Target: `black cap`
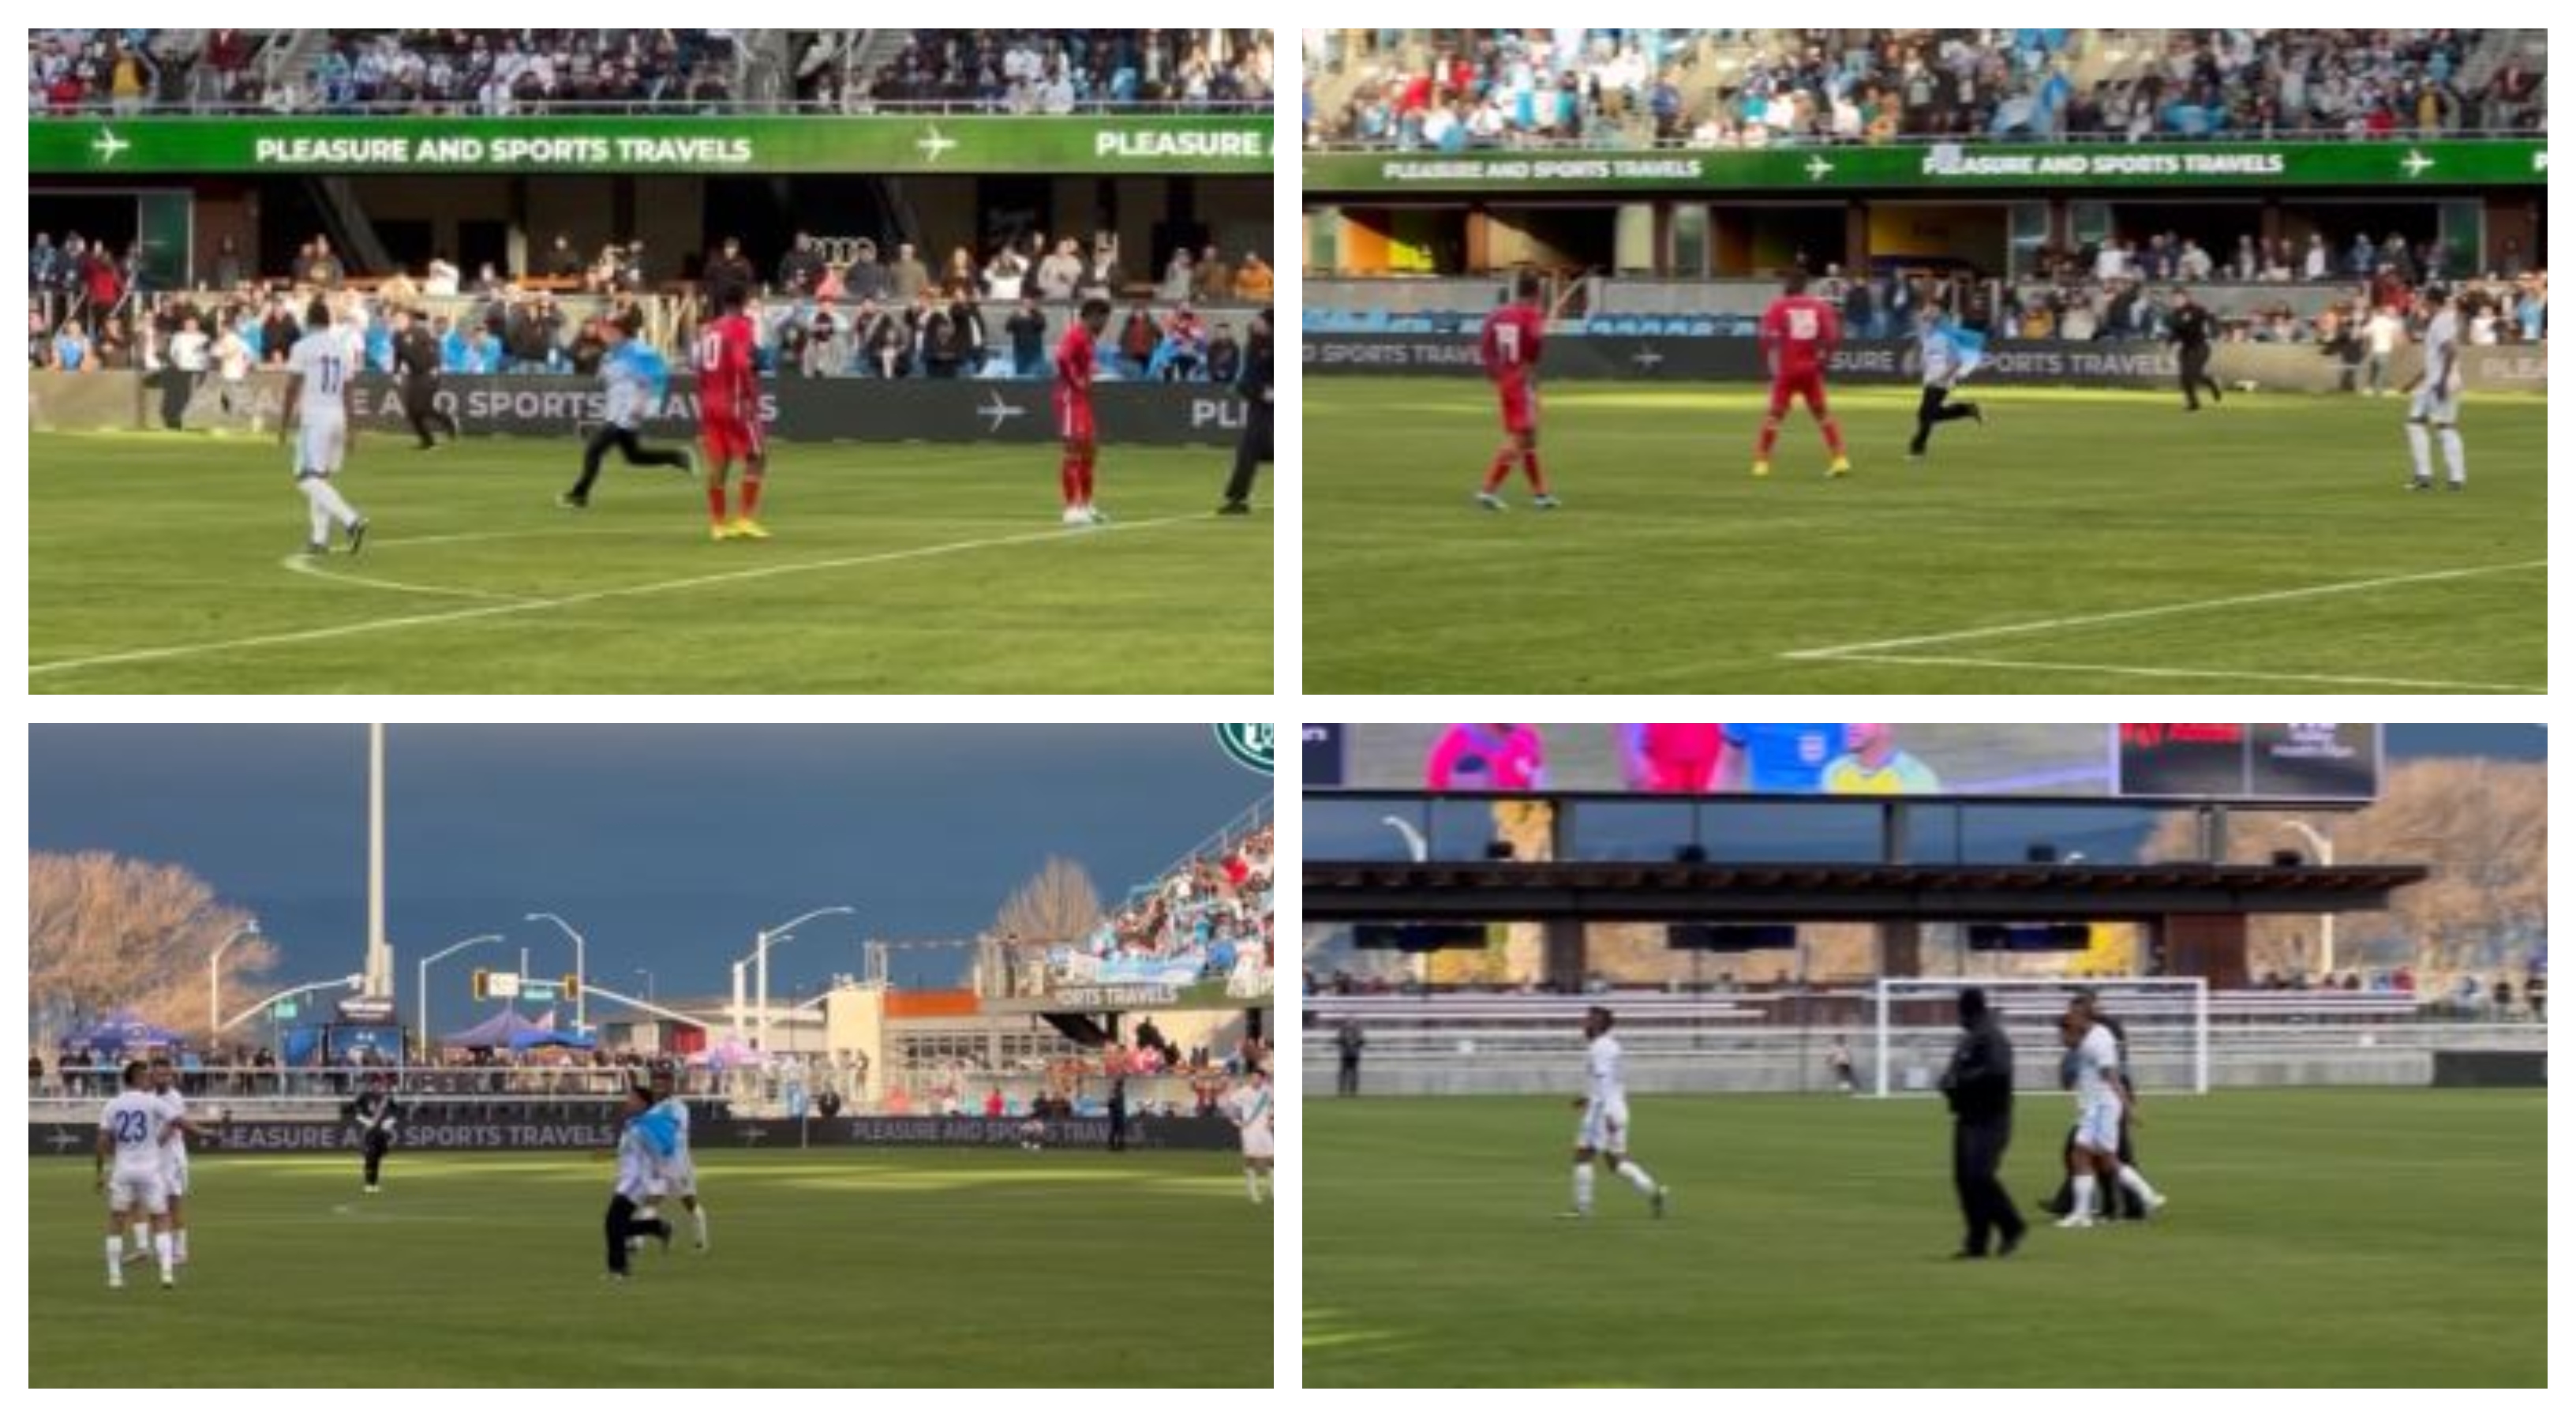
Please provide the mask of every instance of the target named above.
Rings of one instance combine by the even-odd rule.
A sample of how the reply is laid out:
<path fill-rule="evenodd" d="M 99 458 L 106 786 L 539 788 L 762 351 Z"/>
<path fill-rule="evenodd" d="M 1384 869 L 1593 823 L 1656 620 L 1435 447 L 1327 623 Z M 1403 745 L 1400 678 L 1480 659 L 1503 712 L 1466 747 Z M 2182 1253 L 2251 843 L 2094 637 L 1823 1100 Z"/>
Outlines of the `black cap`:
<path fill-rule="evenodd" d="M 1968 987 L 1961 992 L 1958 1006 L 1961 1019 L 1965 1022 L 1973 1022 L 1983 1018 L 1990 1011 L 1987 998 L 1982 988 Z"/>

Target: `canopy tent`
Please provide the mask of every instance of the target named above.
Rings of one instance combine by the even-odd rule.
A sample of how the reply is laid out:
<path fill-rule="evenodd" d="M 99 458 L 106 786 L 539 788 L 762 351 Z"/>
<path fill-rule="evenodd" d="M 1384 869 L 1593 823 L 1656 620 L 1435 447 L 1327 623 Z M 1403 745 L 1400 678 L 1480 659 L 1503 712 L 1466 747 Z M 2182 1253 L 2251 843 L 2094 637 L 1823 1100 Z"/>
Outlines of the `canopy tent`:
<path fill-rule="evenodd" d="M 462 1032 L 446 1036 L 440 1040 L 443 1046 L 461 1048 L 499 1048 L 513 1046 L 511 1041 L 518 1033 L 538 1027 L 537 1022 L 520 1015 L 506 1005 L 503 1009 L 490 1018 Z"/>
<path fill-rule="evenodd" d="M 522 1052 L 553 1048 L 576 1050 L 591 1050 L 597 1047 L 595 1037 L 583 1031 L 558 1028 L 554 1011 L 550 1011 L 510 1034 L 507 1045 L 511 1052 Z"/>
<path fill-rule="evenodd" d="M 689 1056 L 687 1061 L 694 1065 L 710 1065 L 718 1067 L 756 1066 L 764 1062 L 764 1055 L 738 1038 L 728 1038 L 703 1051 Z"/>
<path fill-rule="evenodd" d="M 176 1047 L 183 1041 L 179 1035 L 143 1020 L 128 1011 L 119 1011 L 110 1015 L 73 1041 L 93 1054 L 121 1055 Z"/>

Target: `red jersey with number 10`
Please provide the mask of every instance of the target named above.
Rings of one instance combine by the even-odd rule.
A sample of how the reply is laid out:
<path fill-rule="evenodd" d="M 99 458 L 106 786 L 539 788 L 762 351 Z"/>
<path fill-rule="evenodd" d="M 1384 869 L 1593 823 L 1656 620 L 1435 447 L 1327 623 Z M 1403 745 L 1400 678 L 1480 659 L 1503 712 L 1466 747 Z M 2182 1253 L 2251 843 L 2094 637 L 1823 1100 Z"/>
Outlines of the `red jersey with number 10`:
<path fill-rule="evenodd" d="M 752 325 L 747 315 L 725 315 L 705 326 L 697 339 L 695 352 L 700 424 L 718 423 L 748 426 L 758 423 L 755 338 Z"/>
<path fill-rule="evenodd" d="M 1813 296 L 1799 295 L 1782 297 L 1770 306 L 1760 325 L 1760 345 L 1768 357 L 1774 377 L 1780 381 L 1820 377 L 1841 341 L 1839 317 L 1833 306 Z"/>

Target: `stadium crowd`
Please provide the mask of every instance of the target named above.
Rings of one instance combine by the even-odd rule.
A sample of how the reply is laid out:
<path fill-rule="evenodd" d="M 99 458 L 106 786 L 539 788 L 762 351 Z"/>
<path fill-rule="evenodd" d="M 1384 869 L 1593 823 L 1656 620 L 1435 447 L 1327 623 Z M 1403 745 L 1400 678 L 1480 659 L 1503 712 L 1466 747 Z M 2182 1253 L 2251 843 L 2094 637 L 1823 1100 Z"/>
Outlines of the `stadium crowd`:
<path fill-rule="evenodd" d="M 286 113 L 475 113 L 492 116 L 563 106 L 639 107 L 719 104 L 731 99 L 740 65 L 734 32 L 726 30 L 421 30 L 329 30 L 308 41 L 298 31 L 258 37 L 241 30 L 215 30 L 184 53 L 156 52 L 155 31 L 30 30 L 30 113 L 139 112 L 162 105 L 185 104 Z M 269 44 L 294 46 L 271 56 Z"/>
<path fill-rule="evenodd" d="M 229 239 L 219 248 L 204 291 L 145 290 L 135 248 L 118 253 L 72 232 L 58 245 L 42 231 L 30 243 L 30 368 L 213 372 L 238 382 L 253 368 L 283 364 L 314 294 L 333 301 L 336 321 L 358 331 L 368 369 L 392 369 L 394 312 L 409 310 L 430 321 L 447 373 L 593 375 L 606 348 L 605 327 L 631 316 L 677 345 L 686 319 L 649 319 L 654 292 L 738 286 L 759 291 L 763 372 L 797 377 L 1046 378 L 1051 310 L 1133 289 L 1112 236 L 1053 239 L 1040 232 L 994 242 L 984 260 L 960 245 L 935 272 L 907 242 L 882 257 L 876 242 L 862 237 L 834 259 L 803 232 L 764 274 L 731 237 L 697 261 L 692 281 L 656 281 L 641 239 L 610 243 L 588 256 L 560 234 L 517 275 L 484 263 L 470 280 L 442 254 L 417 276 L 400 269 L 377 281 L 352 276 L 325 236 L 306 241 L 283 279 L 253 276 Z M 1256 254 L 1232 263 L 1213 245 L 1175 252 L 1151 298 L 1131 302 L 1109 348 L 1115 378 L 1227 383 L 1241 366 L 1242 335 L 1229 320 L 1206 318 L 1203 307 L 1267 303 L 1273 274 Z"/>
<path fill-rule="evenodd" d="M 2434 136 L 2467 132 L 2545 131 L 2545 77 L 2516 54 L 2474 83 L 2467 67 L 2489 30 L 1675 30 L 1510 29 L 1423 32 L 1307 30 L 1308 73 L 1357 73 L 1347 99 L 1324 111 L 1310 80 L 1303 94 L 1309 143 L 1438 151 L 1562 144 L 1729 148 L 1982 136 L 2143 141 L 2149 138 Z M 2093 49 L 2164 35 L 2163 49 L 2092 67 Z"/>
<path fill-rule="evenodd" d="M 869 75 L 850 77 L 832 59 L 847 39 L 841 32 L 819 32 L 799 39 L 796 86 L 800 103 L 822 109 L 855 109 L 876 104 L 941 104 L 1012 114 L 1062 114 L 1101 108 L 1144 106 L 1187 109 L 1266 106 L 1273 91 L 1273 58 L 1268 32 L 1249 30 L 934 29 L 913 31 L 898 54 Z"/>

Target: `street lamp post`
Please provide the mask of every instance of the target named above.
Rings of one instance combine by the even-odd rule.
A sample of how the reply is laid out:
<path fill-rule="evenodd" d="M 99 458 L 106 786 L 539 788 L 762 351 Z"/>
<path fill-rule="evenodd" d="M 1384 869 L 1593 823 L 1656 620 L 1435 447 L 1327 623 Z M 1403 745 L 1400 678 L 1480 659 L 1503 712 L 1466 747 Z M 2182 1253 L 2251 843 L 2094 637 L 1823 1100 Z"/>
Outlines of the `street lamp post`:
<path fill-rule="evenodd" d="M 631 973 L 641 976 L 645 982 L 645 997 L 647 1002 L 657 1002 L 654 971 L 648 968 L 637 968 Z"/>
<path fill-rule="evenodd" d="M 2292 819 L 2281 824 L 2285 829 L 2295 831 L 2304 838 L 2315 852 L 2320 865 L 2329 868 L 2335 865 L 2334 843 L 2312 825 L 2302 820 Z M 2336 938 L 2337 916 L 2329 911 L 2322 914 L 2320 927 L 2322 974 L 2330 979 L 2336 967 Z"/>
<path fill-rule="evenodd" d="M 429 1001 L 427 976 L 430 965 L 462 950 L 478 945 L 503 943 L 504 937 L 497 934 L 484 934 L 460 940 L 439 951 L 420 960 L 417 966 L 418 991 L 416 1009 L 416 1025 L 419 1044 L 425 1054 L 431 1039 L 428 1015 Z"/>
<path fill-rule="evenodd" d="M 255 918 L 235 930 L 209 954 L 210 1029 L 209 1046 L 214 1042 L 213 1035 L 221 1033 L 220 1010 L 220 983 L 219 962 L 224 953 L 243 939 L 257 936 L 261 933 L 259 923 Z"/>
<path fill-rule="evenodd" d="M 365 982 L 364 974 L 355 974 L 338 978 L 321 980 L 295 986 L 271 995 L 219 1025 L 216 1032 L 220 1033 L 263 1012 L 273 1005 L 291 997 L 333 988 L 353 991 L 362 987 Z"/>
<path fill-rule="evenodd" d="M 524 918 L 529 922 L 544 920 L 553 923 L 572 940 L 576 953 L 574 977 L 576 981 L 575 1003 L 576 1009 L 575 1027 L 577 1031 L 586 1029 L 586 942 L 583 936 L 558 915 L 551 912 L 534 912 Z"/>
<path fill-rule="evenodd" d="M 770 1021 L 769 1004 L 768 954 L 773 945 L 789 939 L 797 926 L 826 915 L 855 915 L 855 907 L 840 905 L 813 910 L 785 923 L 759 932 L 755 953 L 756 1003 L 759 1032 L 754 1041 L 754 1047 L 765 1052 Z"/>

